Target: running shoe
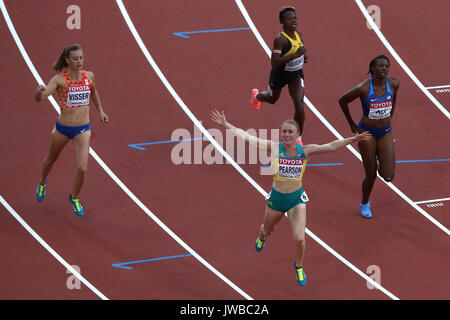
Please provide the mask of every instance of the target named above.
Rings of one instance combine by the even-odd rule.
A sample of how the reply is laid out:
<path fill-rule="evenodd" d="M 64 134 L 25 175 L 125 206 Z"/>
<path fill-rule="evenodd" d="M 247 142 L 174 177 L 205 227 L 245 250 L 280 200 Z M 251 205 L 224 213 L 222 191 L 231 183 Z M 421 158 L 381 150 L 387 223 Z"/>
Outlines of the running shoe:
<path fill-rule="evenodd" d="M 294 267 L 296 271 L 296 275 L 298 284 L 303 287 L 305 286 L 307 281 L 306 276 L 303 270 L 303 268 L 299 268 L 296 266 L 296 262 L 294 260 Z"/>
<path fill-rule="evenodd" d="M 69 195 L 69 199 L 71 203 L 72 204 L 74 209 L 74 213 L 78 216 L 82 216 L 84 215 L 84 211 L 83 208 L 80 203 L 79 199 L 73 199 L 70 193 Z"/>
<path fill-rule="evenodd" d="M 45 196 L 45 195 L 47 184 L 41 185 L 40 182 L 37 188 L 36 193 L 37 200 L 38 202 L 42 202 L 44 200 Z"/>
<path fill-rule="evenodd" d="M 303 145 L 303 144 L 301 136 L 299 136 L 299 137 L 296 141 L 296 143 L 301 145 L 302 147 Z"/>
<path fill-rule="evenodd" d="M 258 238 L 260 237 L 258 237 L 255 244 L 255 250 L 258 252 L 260 252 L 263 248 L 265 244 L 266 240 L 263 241 Z"/>
<path fill-rule="evenodd" d="M 361 203 L 360 206 L 360 210 L 363 217 L 368 218 L 372 218 L 372 214 L 370 208 L 370 200 L 368 203 L 364 204 Z"/>
<path fill-rule="evenodd" d="M 258 89 L 254 89 L 252 90 L 251 99 L 251 107 L 252 105 L 253 109 L 258 110 L 260 109 L 260 101 L 256 100 L 256 96 L 259 92 L 259 90 Z"/>

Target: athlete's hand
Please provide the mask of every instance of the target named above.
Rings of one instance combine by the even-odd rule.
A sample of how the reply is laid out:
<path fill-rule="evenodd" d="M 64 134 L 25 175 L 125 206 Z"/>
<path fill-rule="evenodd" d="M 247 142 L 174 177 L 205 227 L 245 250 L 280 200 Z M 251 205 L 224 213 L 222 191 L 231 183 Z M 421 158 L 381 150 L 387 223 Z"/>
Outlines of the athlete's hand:
<path fill-rule="evenodd" d="M 43 85 L 40 85 L 37 89 L 35 96 L 35 100 L 38 102 L 40 102 L 42 100 L 41 97 L 42 92 L 47 88 Z"/>
<path fill-rule="evenodd" d="M 100 113 L 100 121 L 104 123 L 109 123 L 109 118 L 107 114 L 102 111 Z"/>
<path fill-rule="evenodd" d="M 217 109 L 214 109 L 214 110 L 210 112 L 210 116 L 213 121 L 223 126 L 226 126 L 227 121 L 223 110 L 221 114 Z"/>
<path fill-rule="evenodd" d="M 365 131 L 361 133 L 357 133 L 354 137 L 354 142 L 366 141 L 372 139 L 372 135 L 367 131 Z"/>
<path fill-rule="evenodd" d="M 304 46 L 300 46 L 297 51 L 292 55 L 296 57 L 295 58 L 301 57 L 301 56 L 306 54 L 306 48 Z"/>
<path fill-rule="evenodd" d="M 304 53 L 304 61 L 305 63 L 309 63 L 310 61 L 309 55 L 306 53 Z"/>

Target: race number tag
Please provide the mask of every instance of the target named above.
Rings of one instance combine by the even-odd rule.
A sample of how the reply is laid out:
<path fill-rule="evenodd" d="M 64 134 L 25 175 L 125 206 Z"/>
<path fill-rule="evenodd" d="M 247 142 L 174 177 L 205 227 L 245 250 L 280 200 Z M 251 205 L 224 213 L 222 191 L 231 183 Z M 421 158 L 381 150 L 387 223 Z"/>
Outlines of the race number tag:
<path fill-rule="evenodd" d="M 369 116 L 368 114 L 369 119 L 384 119 L 390 116 L 390 115 L 392 108 L 392 101 L 386 101 L 384 102 L 372 102 L 370 103 Z"/>
<path fill-rule="evenodd" d="M 300 180 L 301 178 L 302 173 L 303 169 L 303 159 L 295 159 L 279 158 L 279 162 L 278 175 L 279 178 L 290 180 Z"/>
<path fill-rule="evenodd" d="M 67 103 L 66 103 L 68 107 L 75 107 L 80 106 L 89 105 L 90 94 L 90 90 L 89 85 L 80 85 L 76 86 L 68 86 L 67 89 Z"/>
<path fill-rule="evenodd" d="M 304 57 L 302 54 L 302 56 L 286 63 L 285 67 L 285 71 L 290 71 L 288 72 L 296 71 L 300 70 L 303 66 L 304 62 Z"/>

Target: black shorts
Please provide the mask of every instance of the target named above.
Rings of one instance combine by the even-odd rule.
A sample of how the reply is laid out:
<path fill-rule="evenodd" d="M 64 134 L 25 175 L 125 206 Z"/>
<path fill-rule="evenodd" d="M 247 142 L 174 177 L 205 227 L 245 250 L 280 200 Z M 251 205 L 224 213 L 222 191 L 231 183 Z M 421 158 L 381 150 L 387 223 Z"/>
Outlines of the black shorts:
<path fill-rule="evenodd" d="M 269 86 L 272 90 L 275 89 L 281 89 L 287 84 L 295 80 L 299 77 L 304 80 L 304 76 L 303 69 L 291 72 L 289 71 L 285 71 L 283 66 L 283 68 L 272 68 L 270 73 L 269 80 Z"/>

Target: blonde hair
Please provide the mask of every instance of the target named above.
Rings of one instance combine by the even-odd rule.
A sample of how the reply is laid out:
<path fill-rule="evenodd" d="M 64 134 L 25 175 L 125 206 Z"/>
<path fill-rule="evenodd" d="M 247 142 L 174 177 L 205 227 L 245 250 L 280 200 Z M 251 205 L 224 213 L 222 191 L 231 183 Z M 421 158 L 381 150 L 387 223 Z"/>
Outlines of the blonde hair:
<path fill-rule="evenodd" d="M 52 69 L 59 72 L 64 68 L 68 66 L 68 65 L 65 59 L 68 58 L 69 58 L 70 54 L 71 51 L 82 50 L 81 46 L 77 44 L 75 44 L 64 48 L 64 49 L 62 53 L 58 59 L 54 64 Z"/>
<path fill-rule="evenodd" d="M 294 125 L 296 128 L 298 133 L 300 133 L 300 127 L 297 121 L 296 121 L 292 119 L 290 119 L 283 121 L 283 123 L 281 124 L 281 128 L 282 127 L 286 124 Z"/>

